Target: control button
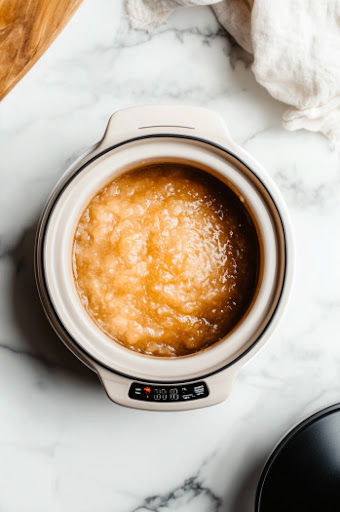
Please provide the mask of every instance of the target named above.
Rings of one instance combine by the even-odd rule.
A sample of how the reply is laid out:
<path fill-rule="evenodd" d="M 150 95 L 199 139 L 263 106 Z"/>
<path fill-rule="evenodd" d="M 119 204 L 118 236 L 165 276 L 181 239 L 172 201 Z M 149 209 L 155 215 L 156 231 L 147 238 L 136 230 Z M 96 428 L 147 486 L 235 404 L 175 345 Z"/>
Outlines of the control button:
<path fill-rule="evenodd" d="M 197 395 L 204 395 L 205 391 L 204 385 L 202 384 L 194 387 L 194 391 L 196 394 Z"/>

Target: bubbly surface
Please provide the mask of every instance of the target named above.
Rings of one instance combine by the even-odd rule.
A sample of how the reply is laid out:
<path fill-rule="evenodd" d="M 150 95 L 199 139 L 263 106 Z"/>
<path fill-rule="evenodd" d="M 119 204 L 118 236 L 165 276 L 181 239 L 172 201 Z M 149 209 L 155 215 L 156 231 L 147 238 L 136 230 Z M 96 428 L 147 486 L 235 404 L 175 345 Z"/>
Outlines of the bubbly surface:
<path fill-rule="evenodd" d="M 153 356 L 180 356 L 193 353 L 218 341 L 238 322 L 251 302 L 257 284 L 259 251 L 256 230 L 240 199 L 226 186 L 206 173 L 178 164 L 159 164 L 129 172 L 114 180 L 98 192 L 83 212 L 75 232 L 73 252 L 73 267 L 76 286 L 83 306 L 100 329 L 127 348 Z"/>

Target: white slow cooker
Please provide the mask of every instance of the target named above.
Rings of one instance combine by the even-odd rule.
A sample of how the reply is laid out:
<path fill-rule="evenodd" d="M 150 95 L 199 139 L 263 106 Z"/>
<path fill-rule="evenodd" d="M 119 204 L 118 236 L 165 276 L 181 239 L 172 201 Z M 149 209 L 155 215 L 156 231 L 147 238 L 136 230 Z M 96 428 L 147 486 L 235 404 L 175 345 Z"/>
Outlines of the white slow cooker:
<path fill-rule="evenodd" d="M 189 106 L 152 105 L 131 108 L 116 112 L 110 119 L 103 138 L 67 170 L 52 192 L 44 209 L 38 228 L 35 253 L 36 280 L 44 310 L 55 331 L 72 352 L 97 373 L 110 399 L 122 405 L 141 409 L 158 410 L 181 410 L 205 407 L 222 401 L 228 396 L 236 373 L 270 336 L 283 310 L 291 283 L 292 265 L 292 241 L 286 208 L 278 189 L 264 170 L 254 159 L 233 141 L 223 120 L 218 114 L 207 109 Z M 132 351 L 113 341 L 100 330 L 84 310 L 75 287 L 72 269 L 72 245 L 75 228 L 84 208 L 99 189 L 115 177 L 139 165 L 162 161 L 187 163 L 213 175 L 233 189 L 246 204 L 254 221 L 260 240 L 261 271 L 256 295 L 247 313 L 224 339 L 207 349 L 185 357 L 151 357 Z"/>

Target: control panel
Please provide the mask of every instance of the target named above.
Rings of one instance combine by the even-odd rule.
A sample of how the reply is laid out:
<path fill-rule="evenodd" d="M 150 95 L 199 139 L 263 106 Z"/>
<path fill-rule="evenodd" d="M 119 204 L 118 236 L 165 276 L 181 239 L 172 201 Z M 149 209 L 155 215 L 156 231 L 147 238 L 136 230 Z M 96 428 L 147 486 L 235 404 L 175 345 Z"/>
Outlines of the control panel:
<path fill-rule="evenodd" d="M 195 400 L 206 397 L 210 394 L 208 388 L 205 382 L 201 381 L 182 385 L 158 385 L 136 382 L 132 383 L 129 390 L 129 397 L 132 399 L 153 402 L 181 402 L 191 400 Z"/>

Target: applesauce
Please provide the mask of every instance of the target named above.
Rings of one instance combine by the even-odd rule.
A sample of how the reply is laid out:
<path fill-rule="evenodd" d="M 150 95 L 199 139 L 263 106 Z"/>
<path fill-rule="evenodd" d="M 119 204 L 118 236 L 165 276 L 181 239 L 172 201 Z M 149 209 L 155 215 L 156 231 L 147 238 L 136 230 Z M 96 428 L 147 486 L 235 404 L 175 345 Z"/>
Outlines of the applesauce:
<path fill-rule="evenodd" d="M 208 174 L 187 165 L 163 163 L 150 165 L 124 174 L 110 182 L 95 195 L 84 210 L 75 231 L 73 246 L 73 270 L 76 287 L 84 308 L 99 328 L 115 341 L 130 349 L 147 355 L 169 357 L 189 355 L 207 347 L 224 337 L 244 315 L 254 296 L 258 279 L 259 257 L 259 244 L 255 227 L 241 199 L 228 187 Z"/>

